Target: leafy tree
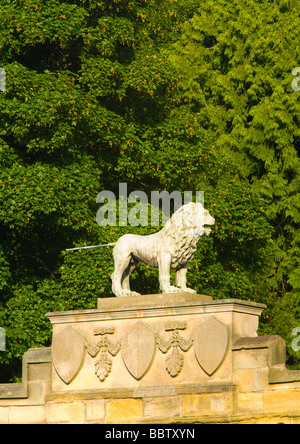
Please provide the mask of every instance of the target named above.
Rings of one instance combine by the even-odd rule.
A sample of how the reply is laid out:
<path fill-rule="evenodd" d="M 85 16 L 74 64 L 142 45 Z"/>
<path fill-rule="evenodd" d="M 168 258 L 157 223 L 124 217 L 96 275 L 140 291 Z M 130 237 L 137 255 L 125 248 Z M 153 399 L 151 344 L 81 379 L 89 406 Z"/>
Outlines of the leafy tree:
<path fill-rule="evenodd" d="M 0 255 L 1 267 L 1 323 L 7 332 L 7 351 L 0 356 L 1 363 L 9 364 L 8 371 L 13 374 L 15 363 L 28 347 L 50 343 L 50 325 L 43 315 L 48 311 L 68 308 L 85 306 L 87 299 L 86 294 L 78 295 L 84 280 L 70 300 L 67 289 L 63 262 L 73 258 L 75 268 L 79 254 L 64 258 L 60 252 L 74 243 L 96 243 L 101 235 L 95 221 L 97 193 L 103 188 L 114 189 L 120 180 L 125 159 L 133 157 L 129 172 L 137 168 L 135 159 L 142 148 L 139 135 L 144 125 L 161 119 L 167 111 L 171 93 L 176 84 L 171 65 L 159 55 L 154 42 L 164 21 L 162 15 L 157 15 L 155 2 L 117 0 L 113 2 L 41 0 L 13 0 L 0 5 L 0 61 L 6 73 L 6 91 L 0 94 L 0 140 L 1 196 L 0 219 L 1 243 Z M 175 22 L 170 13 L 171 2 L 166 2 L 161 11 L 169 23 Z M 137 142 L 136 155 L 130 152 Z M 152 20 L 154 16 L 160 19 L 161 25 Z M 94 297 L 102 294 L 102 286 Z M 88 275 L 88 261 L 84 276 Z"/>
<path fill-rule="evenodd" d="M 226 119 L 228 115 L 219 86 L 219 105 L 215 95 L 209 98 L 212 114 L 207 115 L 195 98 L 201 89 L 194 78 L 194 99 L 187 84 L 193 75 L 188 52 L 181 46 L 184 39 L 194 42 L 188 31 L 193 23 L 203 17 L 195 12 L 199 4 L 191 0 L 102 0 L 11 0 L 0 6 L 0 63 L 6 72 L 6 91 L 0 93 L 0 233 L 0 321 L 7 333 L 7 351 L 0 354 L 0 379 L 5 380 L 18 377 L 21 355 L 30 347 L 51 345 L 51 329 L 45 312 L 95 307 L 97 297 L 112 296 L 109 277 L 113 269 L 111 248 L 65 253 L 67 247 L 113 242 L 126 232 L 149 234 L 161 227 L 99 227 L 96 223 L 96 195 L 103 189 L 114 191 L 118 195 L 119 182 L 128 182 L 128 193 L 136 189 L 145 191 L 150 199 L 151 190 L 204 190 L 205 204 L 217 221 L 212 236 L 201 240 L 188 277 L 190 285 L 200 292 L 212 294 L 216 297 L 235 297 L 254 300 L 270 301 L 277 307 L 275 300 L 266 296 L 275 256 L 278 264 L 277 231 L 270 226 L 273 216 L 264 209 L 271 206 L 258 186 L 254 186 L 258 162 L 246 148 L 236 150 L 219 141 L 220 134 L 228 135 L 227 126 L 222 130 L 212 117 L 218 108 Z M 131 286 L 144 294 L 158 292 L 157 270 L 142 267 L 134 272 Z M 294 244 L 285 267 L 295 267 L 298 244 Z M 208 60 L 204 77 L 209 76 L 216 65 L 215 58 Z M 214 18 L 217 24 L 222 14 L 222 2 L 217 2 Z M 203 45 L 199 43 L 196 53 L 201 53 Z M 241 109 L 234 108 L 237 120 Z M 290 279 L 297 280 L 296 274 L 290 273 Z M 237 164 L 243 159 L 243 169 Z M 181 71 L 186 65 L 186 75 Z"/>
<path fill-rule="evenodd" d="M 299 63 L 299 48 L 294 41 L 299 27 L 299 0 L 273 1 L 234 0 L 229 6 L 225 0 L 209 1 L 201 3 L 201 8 L 184 24 L 182 36 L 170 51 L 170 56 L 174 63 L 181 71 L 182 106 L 191 111 L 197 123 L 197 130 L 200 137 L 215 146 L 219 157 L 227 159 L 240 166 L 241 173 L 256 195 L 262 199 L 256 205 L 261 205 L 274 230 L 272 237 L 273 265 L 266 276 L 265 294 L 260 297 L 269 305 L 264 317 L 266 324 L 262 331 L 281 334 L 290 346 L 292 328 L 299 323 L 299 231 L 300 213 L 299 176 L 300 172 L 299 153 L 299 93 L 292 89 L 292 71 Z M 288 348 L 294 359 L 300 359 Z"/>

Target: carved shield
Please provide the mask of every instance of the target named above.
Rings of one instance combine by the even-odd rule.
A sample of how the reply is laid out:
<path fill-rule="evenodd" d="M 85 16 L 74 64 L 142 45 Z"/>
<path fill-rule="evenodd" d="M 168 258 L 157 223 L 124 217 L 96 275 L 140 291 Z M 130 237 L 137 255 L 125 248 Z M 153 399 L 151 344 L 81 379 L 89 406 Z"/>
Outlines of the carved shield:
<path fill-rule="evenodd" d="M 61 379 L 68 385 L 75 376 L 80 368 L 82 362 L 84 350 L 83 337 L 75 330 L 70 326 L 68 326 L 59 333 L 55 334 L 52 345 L 52 357 L 54 368 Z"/>
<path fill-rule="evenodd" d="M 194 336 L 194 350 L 197 361 L 203 370 L 210 376 L 219 368 L 225 356 L 228 343 L 228 332 L 227 327 L 216 319 L 212 317 L 208 319 L 195 329 Z"/>
<path fill-rule="evenodd" d="M 138 380 L 143 377 L 151 365 L 155 350 L 155 338 L 153 332 L 143 323 L 139 322 L 130 330 L 122 341 L 122 356 L 125 366 L 133 377 Z"/>

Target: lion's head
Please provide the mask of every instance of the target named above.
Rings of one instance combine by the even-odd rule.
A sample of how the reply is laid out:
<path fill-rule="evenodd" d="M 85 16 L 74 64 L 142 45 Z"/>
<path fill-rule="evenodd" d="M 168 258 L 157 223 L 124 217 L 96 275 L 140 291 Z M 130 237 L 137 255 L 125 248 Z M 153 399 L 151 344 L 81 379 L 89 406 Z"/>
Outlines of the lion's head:
<path fill-rule="evenodd" d="M 174 247 L 175 251 L 171 251 L 172 257 L 172 268 L 176 268 L 180 265 L 187 263 L 192 257 L 196 250 L 199 237 L 204 234 L 209 235 L 211 230 L 210 228 L 206 228 L 205 225 L 213 225 L 216 221 L 203 206 L 201 203 L 191 202 L 180 207 L 167 222 L 161 231 L 164 239 L 171 237 L 174 241 L 169 243 Z"/>

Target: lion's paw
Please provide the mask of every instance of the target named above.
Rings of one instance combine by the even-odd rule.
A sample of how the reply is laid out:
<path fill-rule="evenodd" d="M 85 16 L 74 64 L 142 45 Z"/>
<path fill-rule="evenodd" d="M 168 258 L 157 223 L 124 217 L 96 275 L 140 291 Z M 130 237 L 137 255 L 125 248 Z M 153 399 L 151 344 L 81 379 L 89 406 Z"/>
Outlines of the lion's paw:
<path fill-rule="evenodd" d="M 137 292 L 133 291 L 131 291 L 130 294 L 130 296 L 141 296 L 141 294 Z"/>
<path fill-rule="evenodd" d="M 180 288 L 180 291 L 184 292 L 185 294 L 185 292 L 190 293 L 196 293 L 196 290 L 186 287 L 184 288 Z"/>
<path fill-rule="evenodd" d="M 181 292 L 182 290 L 180 288 L 172 286 L 167 286 L 169 287 L 165 287 L 163 290 L 163 293 L 172 293 Z"/>

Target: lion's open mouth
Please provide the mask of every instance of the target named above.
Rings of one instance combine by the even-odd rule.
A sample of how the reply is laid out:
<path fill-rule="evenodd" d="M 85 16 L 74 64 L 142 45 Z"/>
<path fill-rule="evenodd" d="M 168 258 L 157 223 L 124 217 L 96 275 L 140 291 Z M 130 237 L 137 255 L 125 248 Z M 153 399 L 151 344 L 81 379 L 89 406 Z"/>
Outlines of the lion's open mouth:
<path fill-rule="evenodd" d="M 207 223 L 203 224 L 203 228 L 208 228 L 215 224 L 215 219 L 213 222 L 209 223 Z"/>

